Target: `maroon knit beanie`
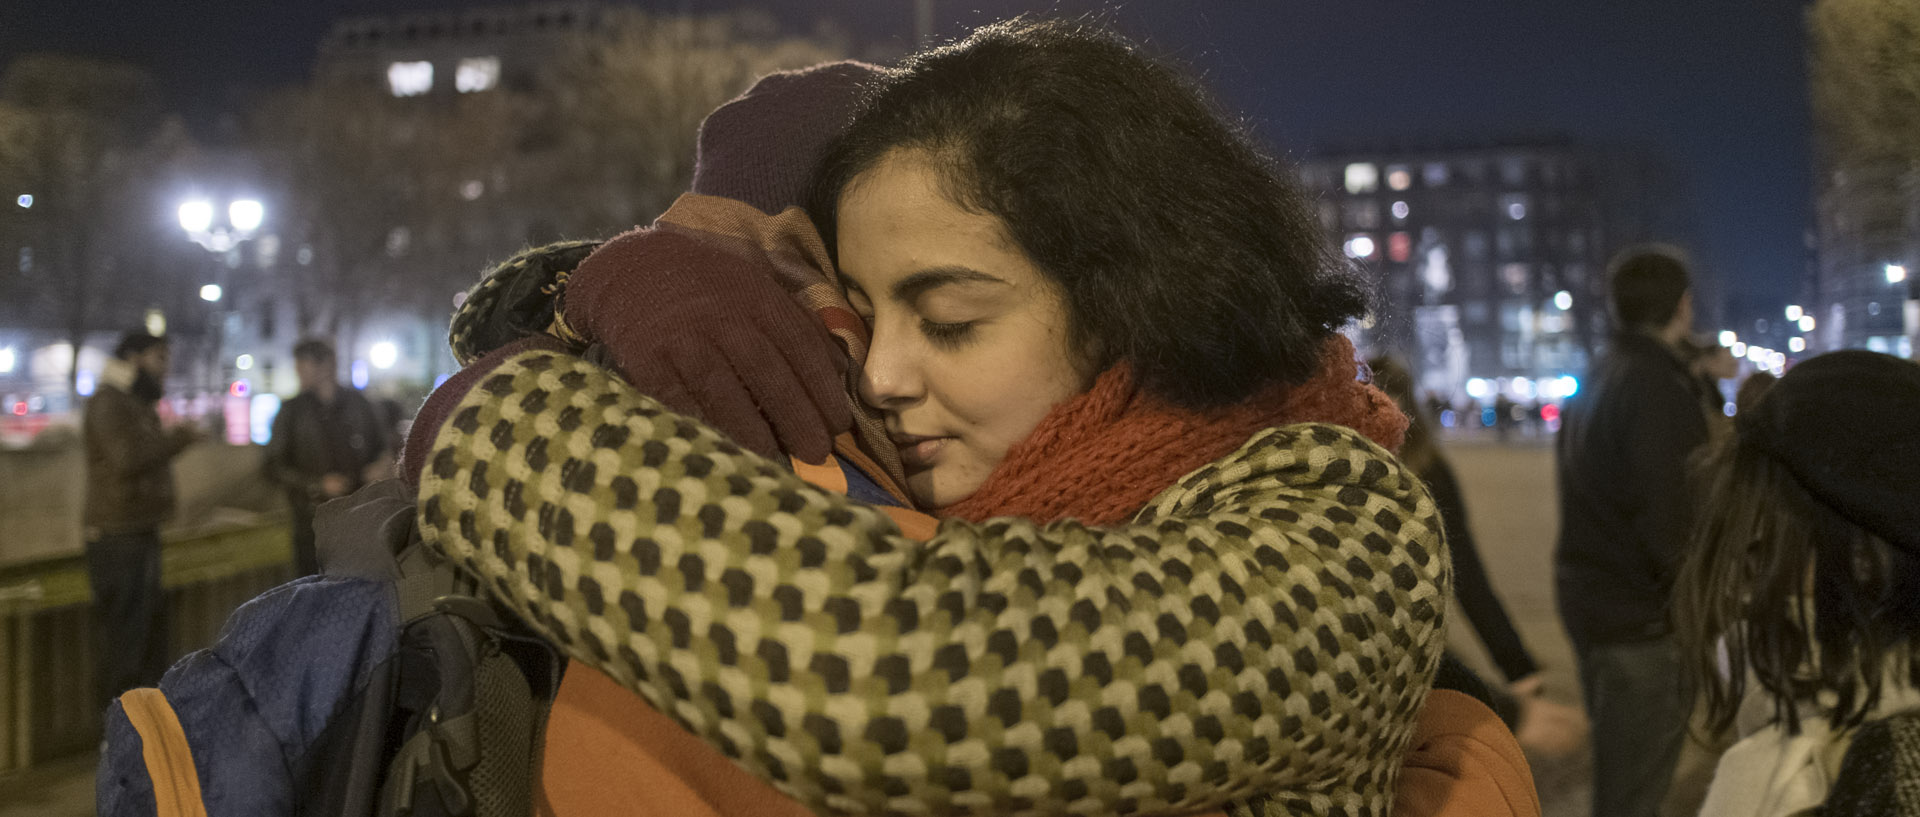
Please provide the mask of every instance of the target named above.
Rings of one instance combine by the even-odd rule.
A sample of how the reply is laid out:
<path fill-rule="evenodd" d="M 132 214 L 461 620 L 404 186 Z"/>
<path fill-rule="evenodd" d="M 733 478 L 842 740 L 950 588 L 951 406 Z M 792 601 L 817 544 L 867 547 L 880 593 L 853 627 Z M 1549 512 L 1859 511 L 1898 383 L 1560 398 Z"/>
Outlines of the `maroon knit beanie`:
<path fill-rule="evenodd" d="M 880 74 L 879 67 L 853 61 L 842 61 L 764 76 L 742 95 L 711 112 L 700 127 L 692 189 L 693 193 L 737 199 L 771 215 L 805 202 L 809 178 L 828 142 L 847 125 L 861 98 L 862 85 Z"/>

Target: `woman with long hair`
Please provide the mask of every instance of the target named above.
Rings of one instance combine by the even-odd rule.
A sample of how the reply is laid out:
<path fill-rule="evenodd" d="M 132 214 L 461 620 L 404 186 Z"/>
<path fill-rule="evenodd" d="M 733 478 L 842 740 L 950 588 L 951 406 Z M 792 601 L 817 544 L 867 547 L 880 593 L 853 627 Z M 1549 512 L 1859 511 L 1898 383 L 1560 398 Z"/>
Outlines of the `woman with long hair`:
<path fill-rule="evenodd" d="M 1416 399 L 1412 371 L 1397 359 L 1383 356 L 1371 359 L 1368 364 L 1379 387 L 1393 399 L 1411 420 L 1399 457 L 1428 485 L 1443 519 L 1452 560 L 1455 595 L 1472 628 L 1507 682 L 1503 690 L 1488 689 L 1494 708 L 1524 746 L 1552 754 L 1566 754 L 1576 750 L 1584 740 L 1588 726 L 1581 710 L 1546 698 L 1541 669 L 1516 630 L 1488 576 L 1470 527 L 1464 495 L 1451 464 L 1439 447 L 1431 418 Z"/>
<path fill-rule="evenodd" d="M 1702 813 L 1708 817 L 1768 817 L 1779 814 L 1920 816 L 1920 666 L 1914 647 L 1920 632 L 1920 415 L 1920 365 L 1873 352 L 1842 350 L 1801 362 L 1779 379 L 1765 396 L 1735 416 L 1735 432 L 1713 443 L 1701 465 L 1706 494 L 1690 557 L 1679 575 L 1675 593 L 1676 628 L 1705 694 L 1708 729 L 1718 733 L 1757 709 L 1761 714 L 1722 759 Z"/>
<path fill-rule="evenodd" d="M 421 533 L 430 546 L 463 564 L 575 658 L 598 668 L 809 810 L 845 813 L 1122 813 L 1385 814 L 1439 655 L 1448 554 L 1426 489 L 1391 456 L 1406 421 L 1378 391 L 1358 382 L 1352 347 L 1334 330 L 1364 310 L 1365 292 L 1328 249 L 1299 188 L 1174 72 L 1109 34 L 1071 23 L 1017 22 L 985 27 L 961 43 L 916 56 L 878 82 L 820 169 L 812 209 L 852 304 L 873 329 L 857 389 L 899 446 L 913 500 L 946 518 L 927 541 L 907 537 L 881 509 L 805 483 L 786 468 L 665 407 L 557 341 L 500 348 L 429 399 L 418 459 Z"/>

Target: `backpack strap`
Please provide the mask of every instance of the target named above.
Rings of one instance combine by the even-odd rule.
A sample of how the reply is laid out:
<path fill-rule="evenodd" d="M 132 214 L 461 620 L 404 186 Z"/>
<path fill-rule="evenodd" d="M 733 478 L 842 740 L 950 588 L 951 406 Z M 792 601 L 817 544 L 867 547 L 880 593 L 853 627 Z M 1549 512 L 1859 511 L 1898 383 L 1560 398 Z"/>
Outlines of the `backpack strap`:
<path fill-rule="evenodd" d="M 152 785 L 157 817 L 207 817 L 195 763 L 185 733 L 171 704 L 159 689 L 152 687 L 132 689 L 120 697 L 123 711 L 141 739 L 143 759 Z"/>

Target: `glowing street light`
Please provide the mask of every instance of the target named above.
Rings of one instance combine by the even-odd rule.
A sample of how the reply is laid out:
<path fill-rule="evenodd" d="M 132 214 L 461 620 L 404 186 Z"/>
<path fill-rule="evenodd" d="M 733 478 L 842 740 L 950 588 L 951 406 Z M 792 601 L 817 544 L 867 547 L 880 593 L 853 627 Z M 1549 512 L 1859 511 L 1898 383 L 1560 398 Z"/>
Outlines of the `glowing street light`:
<path fill-rule="evenodd" d="M 391 368 L 397 361 L 398 355 L 398 348 L 391 342 L 384 341 L 373 344 L 369 349 L 368 360 L 375 367 L 383 370 Z"/>
<path fill-rule="evenodd" d="M 182 229 L 189 233 L 206 233 L 212 226 L 214 211 L 212 203 L 203 200 L 191 200 L 181 204 L 178 209 L 178 220 Z"/>
<path fill-rule="evenodd" d="M 1731 347 L 1738 341 L 1737 334 L 1731 330 L 1724 330 L 1719 333 L 1718 338 L 1720 345 Z"/>
<path fill-rule="evenodd" d="M 235 360 L 235 368 L 243 371 L 250 370 L 254 364 L 254 358 L 249 354 L 241 354 Z"/>
<path fill-rule="evenodd" d="M 29 194 L 20 194 L 16 199 L 17 206 L 24 209 L 30 209 L 33 205 L 35 200 L 33 195 Z"/>
<path fill-rule="evenodd" d="M 1810 315 L 1802 315 L 1798 320 L 1798 328 L 1803 332 L 1810 332 L 1814 330 L 1816 326 L 1815 318 Z"/>
<path fill-rule="evenodd" d="M 209 302 L 218 302 L 223 296 L 223 290 L 218 284 L 208 284 L 201 287 L 199 293 L 202 300 Z"/>
<path fill-rule="evenodd" d="M 1554 305 L 1561 311 L 1565 311 L 1570 310 L 1573 304 L 1573 297 L 1569 291 L 1562 290 L 1556 293 L 1553 300 Z"/>
<path fill-rule="evenodd" d="M 0 348 L 0 374 L 8 373 L 12 372 L 16 364 L 16 352 L 10 347 Z"/>
<path fill-rule="evenodd" d="M 264 220 L 264 207 L 259 201 L 250 199 L 240 199 L 232 202 L 229 206 L 228 211 L 229 223 L 237 230 L 243 233 L 249 233 L 259 228 Z"/>
<path fill-rule="evenodd" d="M 1792 321 L 1796 321 L 1800 319 L 1804 313 L 1802 307 L 1795 305 L 1788 305 L 1785 309 L 1785 315 L 1787 320 Z"/>
<path fill-rule="evenodd" d="M 1791 352 L 1797 353 L 1804 352 L 1807 345 L 1805 339 L 1801 337 L 1794 337 L 1789 339 L 1788 343 L 1788 347 Z"/>
<path fill-rule="evenodd" d="M 1896 264 L 1887 264 L 1884 271 L 1886 279 L 1889 284 L 1896 284 L 1905 281 L 1907 277 L 1907 270 L 1904 265 Z"/>

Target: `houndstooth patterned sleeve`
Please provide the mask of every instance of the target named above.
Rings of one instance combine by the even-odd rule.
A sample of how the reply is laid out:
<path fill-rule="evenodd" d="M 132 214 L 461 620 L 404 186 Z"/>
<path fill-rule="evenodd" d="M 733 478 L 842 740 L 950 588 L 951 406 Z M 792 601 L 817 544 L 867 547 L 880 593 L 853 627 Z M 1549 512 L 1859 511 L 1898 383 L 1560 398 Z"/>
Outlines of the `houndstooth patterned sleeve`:
<path fill-rule="evenodd" d="M 1124 526 L 946 521 L 929 542 L 905 538 L 882 512 L 806 483 L 694 421 L 673 414 L 592 364 L 558 352 L 528 351 L 507 358 L 463 397 L 438 432 L 420 484 L 420 524 L 427 545 L 471 569 L 538 628 L 770 783 L 815 811 L 867 814 L 1173 814 L 1226 807 L 1269 814 L 1387 815 L 1400 761 L 1439 657 L 1448 560 L 1434 508 L 1419 480 L 1359 434 L 1337 426 L 1301 425 L 1265 431 L 1234 454 L 1180 480 Z"/>

